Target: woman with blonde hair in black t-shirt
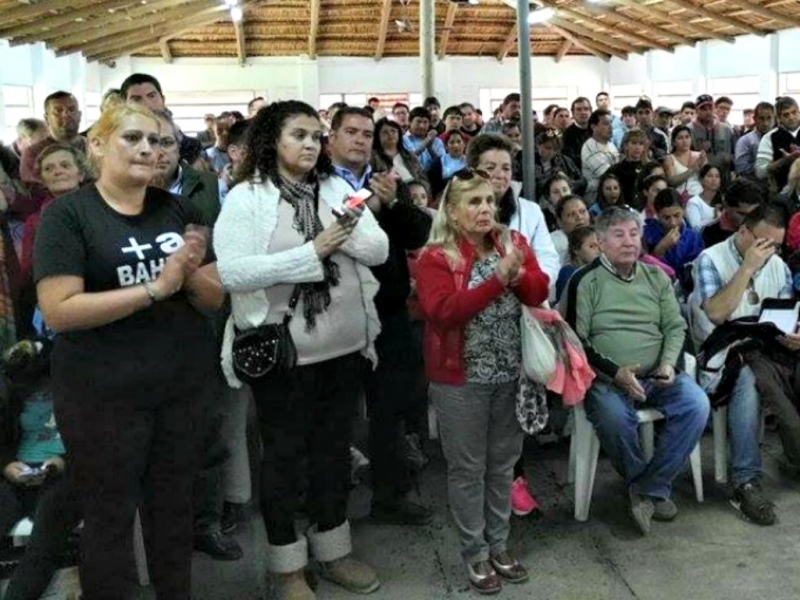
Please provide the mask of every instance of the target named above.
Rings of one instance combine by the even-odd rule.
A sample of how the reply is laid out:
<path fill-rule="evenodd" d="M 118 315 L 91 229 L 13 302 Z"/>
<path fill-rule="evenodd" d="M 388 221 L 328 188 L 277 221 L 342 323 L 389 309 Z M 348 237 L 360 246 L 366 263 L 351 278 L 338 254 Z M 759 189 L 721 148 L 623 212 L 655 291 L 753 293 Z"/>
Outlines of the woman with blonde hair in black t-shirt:
<path fill-rule="evenodd" d="M 215 342 L 206 317 L 199 311 L 217 309 L 225 298 L 213 264 L 204 266 L 207 249 L 204 234 L 188 225 L 203 223 L 180 198 L 150 186 L 162 139 L 157 118 L 144 107 L 123 106 L 105 112 L 89 133 L 90 156 L 99 176 L 95 183 L 55 200 L 43 214 L 34 245 L 34 272 L 40 308 L 49 327 L 57 332 L 51 365 L 56 418 L 72 460 L 85 516 L 81 573 L 84 600 L 121 599 L 130 561 L 130 540 L 136 507 L 141 505 L 154 587 L 158 598 L 185 599 L 190 597 L 192 534 L 191 492 L 199 439 L 208 402 L 214 397 Z"/>

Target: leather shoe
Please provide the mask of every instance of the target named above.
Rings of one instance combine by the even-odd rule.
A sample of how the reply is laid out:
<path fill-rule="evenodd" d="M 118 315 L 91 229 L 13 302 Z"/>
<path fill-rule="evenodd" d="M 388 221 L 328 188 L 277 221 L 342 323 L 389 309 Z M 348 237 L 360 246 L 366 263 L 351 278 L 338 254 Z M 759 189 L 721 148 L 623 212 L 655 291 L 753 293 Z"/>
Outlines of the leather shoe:
<path fill-rule="evenodd" d="M 231 537 L 224 535 L 220 530 L 199 535 L 195 535 L 193 544 L 194 550 L 202 552 L 208 555 L 215 560 L 224 561 L 235 561 L 241 559 L 243 555 L 243 551 L 237 541 Z"/>
<path fill-rule="evenodd" d="M 490 560 L 497 574 L 506 582 L 514 584 L 521 583 L 528 581 L 529 577 L 527 569 L 507 552 L 503 552 L 491 557 Z"/>
<path fill-rule="evenodd" d="M 382 523 L 405 526 L 422 526 L 429 525 L 433 519 L 433 510 L 426 506 L 404 499 L 389 501 L 381 501 L 373 502 L 371 514 L 373 520 Z"/>
<path fill-rule="evenodd" d="M 246 512 L 246 504 L 228 502 L 224 502 L 223 511 L 220 524 L 222 533 L 227 535 L 233 533 L 237 528 L 239 524 L 245 521 L 247 517 Z"/>
<path fill-rule="evenodd" d="M 501 579 L 489 561 L 480 561 L 474 564 L 466 564 L 467 568 L 470 584 L 479 594 L 488 595 L 499 593 L 502 589 Z"/>

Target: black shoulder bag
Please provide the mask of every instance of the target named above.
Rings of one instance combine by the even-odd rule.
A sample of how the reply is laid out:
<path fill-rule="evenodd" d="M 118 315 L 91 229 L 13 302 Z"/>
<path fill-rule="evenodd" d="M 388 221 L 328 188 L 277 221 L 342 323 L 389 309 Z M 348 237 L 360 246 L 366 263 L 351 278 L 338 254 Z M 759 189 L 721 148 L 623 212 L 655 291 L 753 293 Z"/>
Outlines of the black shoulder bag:
<path fill-rule="evenodd" d="M 297 351 L 290 332 L 289 326 L 301 293 L 300 286 L 296 284 L 289 301 L 286 314 L 280 323 L 266 325 L 246 330 L 236 330 L 232 348 L 232 356 L 234 371 L 238 379 L 246 383 L 251 384 L 271 374 L 281 374 L 295 367 L 297 359 Z"/>

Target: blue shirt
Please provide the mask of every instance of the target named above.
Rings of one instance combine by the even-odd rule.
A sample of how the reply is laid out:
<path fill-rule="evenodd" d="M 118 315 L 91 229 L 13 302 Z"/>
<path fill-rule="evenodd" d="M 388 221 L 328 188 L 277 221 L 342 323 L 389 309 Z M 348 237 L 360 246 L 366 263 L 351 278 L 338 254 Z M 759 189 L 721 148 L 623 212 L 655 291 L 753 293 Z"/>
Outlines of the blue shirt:
<path fill-rule="evenodd" d="M 333 165 L 334 172 L 343 179 L 356 191 L 363 189 L 368 185 L 372 172 L 372 168 L 370 164 L 367 164 L 360 178 L 347 168 L 335 165 Z"/>
<path fill-rule="evenodd" d="M 419 138 L 408 133 L 403 136 L 403 145 L 408 151 L 414 153 L 418 158 L 423 169 L 427 172 L 431 168 L 434 158 L 444 155 L 446 151 L 442 140 L 435 138 L 431 146 L 420 153 L 417 151 L 426 144 L 427 140 L 424 138 Z"/>
<path fill-rule="evenodd" d="M 738 175 L 756 177 L 756 160 L 760 143 L 763 136 L 758 130 L 753 130 L 740 138 L 736 144 L 735 151 L 735 170 Z"/>
<path fill-rule="evenodd" d="M 42 463 L 51 458 L 65 454 L 65 447 L 56 426 L 53 410 L 52 397 L 48 391 L 39 390 L 25 400 L 20 420 L 22 435 L 18 448 L 17 457 L 20 461 L 30 464 Z"/>
<path fill-rule="evenodd" d="M 683 222 L 680 227 L 681 233 L 678 243 L 665 253 L 661 259 L 676 271 L 681 282 L 685 271 L 685 266 L 695 260 L 704 249 L 704 244 L 701 235 L 689 227 Z M 651 252 L 665 236 L 667 232 L 658 219 L 650 218 L 645 221 L 643 241 Z"/>
<path fill-rule="evenodd" d="M 467 167 L 467 162 L 465 156 L 455 159 L 448 154 L 441 157 L 442 169 L 442 180 L 448 180 L 457 172 Z"/>

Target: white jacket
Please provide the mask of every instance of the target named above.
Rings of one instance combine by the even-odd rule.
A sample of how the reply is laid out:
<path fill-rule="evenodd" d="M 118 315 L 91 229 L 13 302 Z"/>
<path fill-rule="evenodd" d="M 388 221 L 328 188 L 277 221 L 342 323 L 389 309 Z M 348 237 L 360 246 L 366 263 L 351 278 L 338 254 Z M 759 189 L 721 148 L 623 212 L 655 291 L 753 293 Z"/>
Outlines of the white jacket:
<path fill-rule="evenodd" d="M 265 324 L 268 315 L 269 305 L 265 289 L 277 284 L 292 284 L 321 281 L 325 278 L 322 263 L 310 241 L 296 248 L 276 253 L 267 253 L 278 219 L 279 191 L 270 180 L 263 183 L 242 182 L 229 192 L 214 229 L 214 247 L 220 279 L 224 288 L 231 294 L 232 314 L 226 323 L 221 356 L 222 369 L 231 387 L 238 388 L 242 385 L 234 373 L 231 353 L 235 327 L 241 329 L 253 328 Z M 367 320 L 367 346 L 362 353 L 377 365 L 374 341 L 380 331 L 380 323 L 373 301 L 380 285 L 367 267 L 380 265 L 387 260 L 389 246 L 387 237 L 369 210 L 365 210 L 351 236 L 338 250 L 355 259 Z M 337 176 L 332 176 L 320 182 L 321 207 L 338 208 L 352 191 L 349 185 Z"/>
<path fill-rule="evenodd" d="M 511 186 L 517 205 L 517 209 L 508 227 L 522 234 L 527 238 L 541 268 L 550 278 L 549 284 L 552 296 L 561 266 L 561 262 L 547 227 L 543 213 L 538 204 L 520 197 L 522 187 L 520 183 L 512 181 Z"/>

